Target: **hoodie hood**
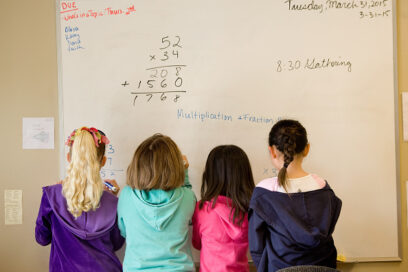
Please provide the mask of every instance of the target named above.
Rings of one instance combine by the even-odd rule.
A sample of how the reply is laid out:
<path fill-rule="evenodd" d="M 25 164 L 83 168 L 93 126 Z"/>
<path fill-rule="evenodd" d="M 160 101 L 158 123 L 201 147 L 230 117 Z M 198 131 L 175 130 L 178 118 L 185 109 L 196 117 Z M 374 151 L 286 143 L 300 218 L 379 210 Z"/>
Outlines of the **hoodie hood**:
<path fill-rule="evenodd" d="M 242 234 L 243 230 L 248 228 L 247 214 L 245 214 L 245 218 L 241 226 L 237 225 L 232 222 L 233 212 L 231 214 L 232 200 L 229 198 L 221 195 L 217 197 L 215 207 L 211 208 L 213 202 L 206 202 L 204 208 L 207 209 L 212 209 L 212 211 L 216 213 L 219 218 L 225 232 L 233 241 L 244 239 Z"/>
<path fill-rule="evenodd" d="M 341 205 L 341 200 L 337 198 L 328 185 L 322 189 L 308 192 L 288 194 L 284 193 L 270 191 L 263 188 L 257 187 L 254 191 L 250 206 L 250 209 L 254 210 L 276 233 L 284 236 L 293 243 L 299 245 L 303 248 L 315 248 L 331 242 L 334 228 L 340 213 Z"/>
<path fill-rule="evenodd" d="M 44 187 L 43 189 L 49 201 L 51 207 L 58 220 L 72 233 L 82 239 L 88 240 L 101 237 L 113 227 L 116 221 L 117 197 L 108 192 L 104 191 L 100 200 L 99 207 L 95 211 L 83 212 L 80 217 L 76 218 L 68 211 L 66 198 L 62 194 L 62 185 L 60 184 Z"/>
<path fill-rule="evenodd" d="M 167 191 L 156 189 L 148 191 L 142 190 L 132 189 L 131 197 L 134 203 L 134 206 L 137 211 L 146 222 L 156 230 L 161 231 L 165 229 L 168 224 L 172 219 L 181 205 L 184 192 L 183 190 L 171 190 Z"/>

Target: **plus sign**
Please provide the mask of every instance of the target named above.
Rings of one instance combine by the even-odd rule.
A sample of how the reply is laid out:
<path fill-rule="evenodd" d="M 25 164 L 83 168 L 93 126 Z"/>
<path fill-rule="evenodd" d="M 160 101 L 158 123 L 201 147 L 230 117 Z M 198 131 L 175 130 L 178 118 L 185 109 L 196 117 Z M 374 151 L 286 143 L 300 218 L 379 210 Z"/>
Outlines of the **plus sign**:
<path fill-rule="evenodd" d="M 120 85 L 124 86 L 122 87 L 125 87 L 130 84 L 126 81 Z"/>

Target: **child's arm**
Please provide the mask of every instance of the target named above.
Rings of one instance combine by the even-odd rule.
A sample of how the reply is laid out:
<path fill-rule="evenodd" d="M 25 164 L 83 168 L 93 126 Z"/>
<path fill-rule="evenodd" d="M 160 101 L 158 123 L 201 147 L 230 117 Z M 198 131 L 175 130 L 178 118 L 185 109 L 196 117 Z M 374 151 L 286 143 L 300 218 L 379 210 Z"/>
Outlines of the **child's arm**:
<path fill-rule="evenodd" d="M 197 250 L 201 250 L 202 245 L 201 244 L 200 223 L 199 225 L 198 214 L 199 212 L 198 207 L 198 203 L 197 203 L 194 214 L 192 220 L 193 228 L 192 243 L 195 249 L 196 248 Z"/>
<path fill-rule="evenodd" d="M 118 226 L 118 221 L 117 219 L 113 228 L 110 233 L 110 238 L 113 245 L 114 252 L 120 249 L 123 245 L 125 241 L 125 240 L 122 236 Z"/>
<path fill-rule="evenodd" d="M 192 189 L 192 186 L 190 182 L 189 181 L 188 171 L 189 163 L 187 158 L 184 154 L 182 157 L 183 157 L 185 172 L 184 185 L 182 186 L 190 189 Z"/>
<path fill-rule="evenodd" d="M 43 193 L 41 202 L 37 219 L 36 221 L 35 234 L 36 241 L 41 245 L 45 246 L 51 243 L 52 238 L 51 225 L 51 220 L 50 215 L 52 211 L 51 207 L 45 192 L 43 189 Z"/>
<path fill-rule="evenodd" d="M 127 188 L 128 187 L 125 187 L 119 197 L 118 203 L 117 214 L 117 221 L 119 230 L 122 237 L 126 238 L 126 228 L 124 223 L 123 214 L 124 205 L 126 205 L 126 199 L 124 199 L 126 194 Z"/>
<path fill-rule="evenodd" d="M 249 218 L 249 229 L 248 233 L 249 237 L 249 247 L 250 251 L 254 264 L 258 267 L 261 258 L 265 247 L 265 233 L 267 226 L 264 220 L 260 217 L 257 214 L 254 210 L 250 209 L 248 216 Z"/>
<path fill-rule="evenodd" d="M 192 186 L 189 180 L 188 171 L 188 169 L 185 169 L 185 175 L 183 188 L 184 187 L 191 189 L 192 189 Z"/>

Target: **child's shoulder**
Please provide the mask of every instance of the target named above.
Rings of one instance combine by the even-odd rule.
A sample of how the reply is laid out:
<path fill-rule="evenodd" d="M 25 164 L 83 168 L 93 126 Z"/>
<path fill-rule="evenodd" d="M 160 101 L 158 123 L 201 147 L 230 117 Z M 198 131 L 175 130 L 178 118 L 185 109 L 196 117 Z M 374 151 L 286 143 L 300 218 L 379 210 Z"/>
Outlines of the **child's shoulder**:
<path fill-rule="evenodd" d="M 324 188 L 327 184 L 326 180 L 318 175 L 316 174 L 311 174 L 312 179 L 313 178 L 320 188 Z"/>
<path fill-rule="evenodd" d="M 49 198 L 53 198 L 53 196 L 63 195 L 62 194 L 62 184 L 53 184 L 55 185 L 50 185 L 42 187 L 43 194 L 44 194 Z"/>
<path fill-rule="evenodd" d="M 196 212 L 200 212 L 204 211 L 207 212 L 211 209 L 208 208 L 212 208 L 212 200 L 210 201 L 206 201 L 200 200 L 196 202 Z M 201 205 L 201 209 L 200 207 Z"/>
<path fill-rule="evenodd" d="M 57 184 L 50 185 L 42 187 L 43 190 L 57 190 L 62 189 L 62 185 L 61 183 L 57 183 Z"/>
<path fill-rule="evenodd" d="M 128 206 L 129 201 L 132 199 L 132 195 L 134 195 L 134 192 L 132 188 L 128 185 L 125 185 L 120 191 L 118 198 L 118 206 L 119 206 L 123 207 Z"/>
<path fill-rule="evenodd" d="M 119 199 L 122 198 L 127 197 L 131 196 L 130 195 L 133 191 L 133 189 L 128 185 L 124 186 L 121 190 L 119 195 Z"/>
<path fill-rule="evenodd" d="M 279 187 L 279 185 L 277 177 L 272 177 L 274 178 L 268 178 L 261 181 L 255 186 L 258 188 L 262 188 L 266 189 L 270 191 L 277 191 Z"/>
<path fill-rule="evenodd" d="M 196 206 L 196 211 L 203 211 L 206 213 L 210 213 L 215 210 L 220 211 L 224 210 L 229 212 L 228 213 L 229 215 L 233 203 L 231 199 L 225 196 L 219 195 L 216 199 L 214 198 L 210 200 L 203 201 L 201 200 L 197 201 Z M 202 208 L 200 209 L 199 207 L 201 204 Z"/>
<path fill-rule="evenodd" d="M 195 194 L 190 188 L 182 186 L 174 190 L 179 190 L 183 193 L 182 194 L 184 201 L 185 201 L 196 204 L 197 200 Z"/>
<path fill-rule="evenodd" d="M 127 193 L 131 191 L 132 191 L 132 189 L 129 185 L 125 185 L 122 190 L 122 192 L 127 192 Z"/>

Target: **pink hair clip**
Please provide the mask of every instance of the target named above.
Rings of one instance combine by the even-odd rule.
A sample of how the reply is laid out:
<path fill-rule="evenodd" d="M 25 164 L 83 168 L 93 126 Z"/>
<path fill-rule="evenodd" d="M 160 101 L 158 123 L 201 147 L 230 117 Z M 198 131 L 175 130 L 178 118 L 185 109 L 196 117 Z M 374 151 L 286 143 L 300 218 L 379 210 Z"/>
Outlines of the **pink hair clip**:
<path fill-rule="evenodd" d="M 103 132 L 93 127 L 89 128 L 87 127 L 83 127 L 79 129 L 75 129 L 70 135 L 65 143 L 66 145 L 70 147 L 73 145 L 75 138 L 79 133 L 79 132 L 84 130 L 89 132 L 92 135 L 96 146 L 99 147 L 99 143 L 100 145 L 102 143 L 106 145 L 110 142 Z"/>

